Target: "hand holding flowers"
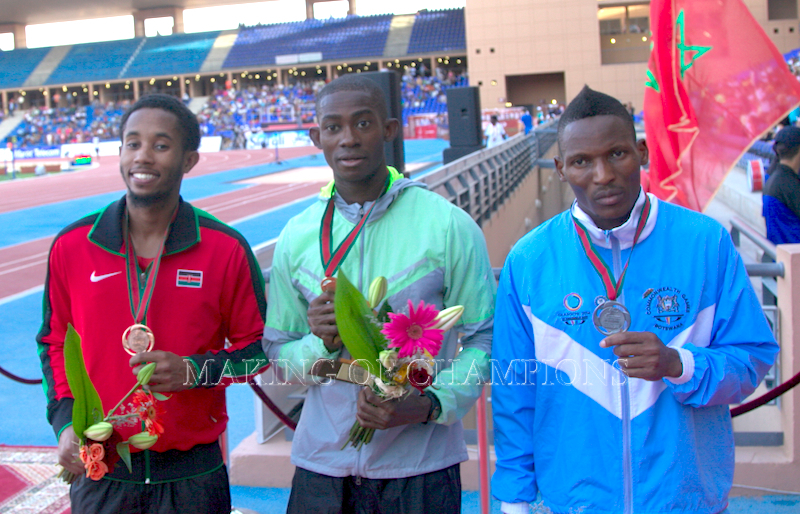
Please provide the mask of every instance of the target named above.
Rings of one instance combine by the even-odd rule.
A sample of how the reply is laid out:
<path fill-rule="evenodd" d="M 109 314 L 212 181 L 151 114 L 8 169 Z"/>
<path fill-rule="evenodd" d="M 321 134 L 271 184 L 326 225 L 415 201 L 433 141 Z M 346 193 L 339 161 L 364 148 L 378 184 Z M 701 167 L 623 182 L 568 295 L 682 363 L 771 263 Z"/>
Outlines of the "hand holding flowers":
<path fill-rule="evenodd" d="M 73 445 L 76 438 L 79 449 L 78 457 L 83 464 L 88 479 L 99 480 L 107 473 L 112 471 L 120 458 L 131 471 L 130 446 L 140 449 L 150 448 L 164 431 L 159 419 L 163 416 L 163 409 L 157 401 L 169 399 L 160 393 L 151 391 L 148 386 L 156 366 L 155 361 L 145 365 L 138 370 L 136 382 L 130 391 L 104 417 L 102 403 L 86 371 L 82 353 L 80 337 L 70 324 L 64 343 L 65 366 L 68 382 L 74 398 L 72 420 L 64 444 Z M 126 442 L 115 428 L 132 425 L 144 425 L 145 430 L 130 437 Z M 65 468 L 57 475 L 72 484 L 77 474 Z M 123 405 L 129 397 L 132 402 Z M 62 440 L 58 443 L 61 451 Z"/>
<path fill-rule="evenodd" d="M 351 430 L 346 443 L 358 448 L 369 443 L 375 430 L 409 423 L 426 421 L 430 400 L 420 395 L 411 395 L 412 388 L 422 392 L 433 383 L 435 358 L 441 348 L 444 332 L 456 325 L 464 308 L 458 305 L 440 312 L 421 301 L 415 307 L 412 301 L 408 301 L 408 314 L 391 312 L 386 303 L 377 313 L 375 309 L 380 305 L 387 290 L 386 278 L 376 278 L 370 287 L 368 302 L 352 285 L 340 270 L 335 302 L 336 320 L 344 344 L 358 364 L 368 370 L 373 377 L 373 386 L 360 392 L 357 418 Z"/>

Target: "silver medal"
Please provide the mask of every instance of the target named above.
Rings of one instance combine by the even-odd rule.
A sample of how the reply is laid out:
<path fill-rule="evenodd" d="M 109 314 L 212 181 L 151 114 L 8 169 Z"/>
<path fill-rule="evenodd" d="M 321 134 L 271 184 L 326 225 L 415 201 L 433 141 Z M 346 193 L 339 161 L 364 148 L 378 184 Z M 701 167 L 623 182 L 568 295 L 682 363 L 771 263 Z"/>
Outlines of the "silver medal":
<path fill-rule="evenodd" d="M 630 312 L 624 305 L 616 301 L 611 300 L 607 300 L 596 307 L 593 313 L 593 323 L 596 329 L 604 335 L 609 335 L 626 331 L 630 328 L 631 320 Z"/>

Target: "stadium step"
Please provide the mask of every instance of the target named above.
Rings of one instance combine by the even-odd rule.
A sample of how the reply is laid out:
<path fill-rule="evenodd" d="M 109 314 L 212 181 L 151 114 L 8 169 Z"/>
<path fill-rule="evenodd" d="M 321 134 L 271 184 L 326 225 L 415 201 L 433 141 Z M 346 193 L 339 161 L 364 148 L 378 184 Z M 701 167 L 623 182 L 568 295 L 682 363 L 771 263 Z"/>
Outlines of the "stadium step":
<path fill-rule="evenodd" d="M 14 130 L 24 119 L 26 111 L 16 110 L 13 115 L 6 117 L 0 124 L 0 140 L 4 139 L 14 131 Z"/>
<path fill-rule="evenodd" d="M 225 61 L 238 36 L 238 29 L 223 31 L 219 34 L 200 69 L 200 73 L 212 72 L 216 72 L 222 69 Z"/>
<path fill-rule="evenodd" d="M 411 37 L 412 30 L 416 14 L 410 14 L 408 15 L 395 15 L 392 20 L 389 32 L 384 49 L 383 57 L 397 57 L 406 55 Z"/>
<path fill-rule="evenodd" d="M 23 83 L 23 87 L 37 87 L 46 84 L 50 76 L 53 72 L 60 64 L 72 48 L 72 45 L 67 45 L 63 46 L 56 46 L 52 48 Z"/>
<path fill-rule="evenodd" d="M 209 96 L 204 96 L 200 97 L 193 97 L 187 107 L 194 113 L 197 114 L 202 110 L 209 98 Z"/>

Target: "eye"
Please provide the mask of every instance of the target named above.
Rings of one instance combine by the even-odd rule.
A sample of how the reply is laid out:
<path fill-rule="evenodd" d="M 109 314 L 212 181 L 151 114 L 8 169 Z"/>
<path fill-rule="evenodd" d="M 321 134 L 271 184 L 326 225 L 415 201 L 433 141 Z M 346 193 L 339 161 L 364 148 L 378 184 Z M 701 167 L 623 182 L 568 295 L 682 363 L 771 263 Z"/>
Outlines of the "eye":
<path fill-rule="evenodd" d="M 357 127 L 362 129 L 367 128 L 370 124 L 370 122 L 366 120 L 362 120 L 357 123 Z"/>
<path fill-rule="evenodd" d="M 611 155 L 615 158 L 620 158 L 624 157 L 627 153 L 626 151 L 622 150 L 614 150 Z"/>
<path fill-rule="evenodd" d="M 324 127 L 326 131 L 332 132 L 336 132 L 334 131 L 338 130 L 339 126 L 334 124 L 329 124 L 331 125 L 327 125 Z"/>
<path fill-rule="evenodd" d="M 155 146 L 156 150 L 163 151 L 168 150 L 169 148 L 169 146 L 165 144 L 161 143 L 163 144 L 158 144 Z"/>
<path fill-rule="evenodd" d="M 583 158 L 577 158 L 572 161 L 572 165 L 574 166 L 581 167 L 585 165 L 587 161 Z"/>
<path fill-rule="evenodd" d="M 129 141 L 131 142 L 127 142 L 126 145 L 127 147 L 133 149 L 138 148 L 139 144 L 137 141 Z"/>

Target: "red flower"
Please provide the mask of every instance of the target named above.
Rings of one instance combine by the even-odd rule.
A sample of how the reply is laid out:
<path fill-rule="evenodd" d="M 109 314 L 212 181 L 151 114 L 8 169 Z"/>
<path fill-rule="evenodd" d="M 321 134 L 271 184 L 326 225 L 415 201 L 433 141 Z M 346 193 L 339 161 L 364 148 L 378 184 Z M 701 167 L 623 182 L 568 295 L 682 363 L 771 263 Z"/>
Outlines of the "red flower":
<path fill-rule="evenodd" d="M 154 419 L 145 419 L 145 425 L 146 429 L 149 435 L 163 435 L 164 431 L 163 425 Z"/>
<path fill-rule="evenodd" d="M 107 465 L 102 461 L 92 461 L 86 464 L 86 477 L 91 479 L 95 481 L 99 481 L 109 470 Z"/>
<path fill-rule="evenodd" d="M 164 414 L 164 410 L 151 394 L 140 390 L 135 393 L 132 397 L 133 410 L 145 424 L 146 429 L 150 435 L 160 435 L 164 433 L 163 425 L 158 420 Z"/>
<path fill-rule="evenodd" d="M 432 384 L 432 377 L 426 369 L 422 367 L 417 367 L 411 366 L 408 375 L 409 382 L 413 387 L 422 393 L 426 388 Z"/>

